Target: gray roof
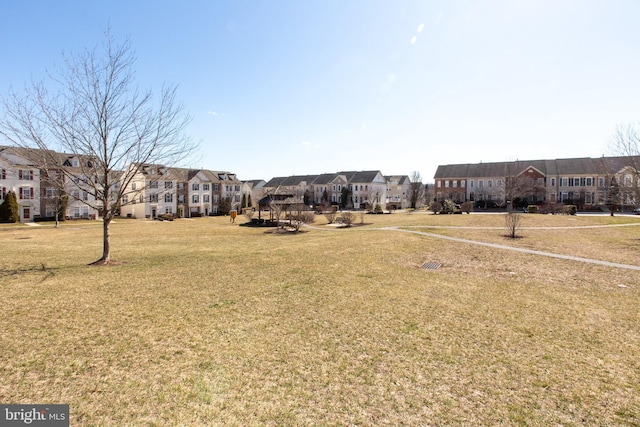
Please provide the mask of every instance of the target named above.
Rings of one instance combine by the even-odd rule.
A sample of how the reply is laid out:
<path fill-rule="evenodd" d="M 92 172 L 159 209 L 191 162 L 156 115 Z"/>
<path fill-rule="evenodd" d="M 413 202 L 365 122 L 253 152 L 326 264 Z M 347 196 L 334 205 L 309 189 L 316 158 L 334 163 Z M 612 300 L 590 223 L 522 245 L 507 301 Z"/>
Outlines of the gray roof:
<path fill-rule="evenodd" d="M 630 160 L 634 160 L 637 165 L 638 159 L 626 157 L 602 157 L 600 158 L 574 158 L 543 160 L 521 160 L 508 162 L 490 163 L 439 165 L 433 178 L 437 179 L 452 178 L 475 178 L 517 176 L 531 166 L 537 169 L 546 176 L 566 176 L 591 174 L 595 175 L 604 174 L 615 174 L 629 164 Z"/>
<path fill-rule="evenodd" d="M 326 185 L 332 183 L 338 176 L 344 176 L 347 182 L 352 183 L 364 183 L 373 182 L 379 173 L 381 175 L 380 171 L 341 171 L 343 172 L 331 173 L 327 173 L 316 175 L 297 175 L 285 177 L 275 177 L 268 181 L 264 186 L 269 188 L 281 186 L 299 186 L 303 181 L 308 185 Z"/>

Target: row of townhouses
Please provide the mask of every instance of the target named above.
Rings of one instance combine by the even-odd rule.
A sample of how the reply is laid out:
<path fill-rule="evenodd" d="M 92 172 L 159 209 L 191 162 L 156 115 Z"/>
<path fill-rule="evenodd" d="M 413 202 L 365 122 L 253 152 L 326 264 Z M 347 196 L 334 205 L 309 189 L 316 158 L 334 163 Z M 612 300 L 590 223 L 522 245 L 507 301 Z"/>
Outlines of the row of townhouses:
<path fill-rule="evenodd" d="M 38 151 L 0 146 L 0 204 L 9 192 L 14 192 L 18 201 L 20 222 L 27 222 L 42 218 L 53 218 L 60 207 L 63 194 L 66 208 L 63 216 L 72 219 L 81 218 L 94 219 L 99 217 L 101 212 L 88 180 L 100 178 L 92 170 L 92 158 L 59 153 L 48 153 L 47 159 L 55 158 L 57 164 L 42 168 L 42 161 L 38 156 Z M 121 216 L 144 218 L 155 218 L 162 213 L 185 217 L 210 215 L 240 207 L 244 200 L 242 195 L 249 196 L 253 182 L 242 183 L 233 173 L 225 171 L 198 170 L 168 167 L 164 165 L 143 164 L 130 166 L 138 169 L 124 189 L 122 199 L 117 201 Z"/>
<path fill-rule="evenodd" d="M 154 164 L 136 164 L 129 166 L 133 178 L 119 184 L 124 186 L 121 200 L 117 200 L 120 216 L 135 218 L 155 218 L 165 213 L 180 217 L 192 217 L 213 215 L 258 205 L 259 200 L 269 195 L 272 199 L 287 200 L 312 206 L 325 203 L 356 209 L 373 208 L 378 204 L 383 209 L 398 209 L 407 207 L 410 181 L 408 176 L 383 176 L 381 171 L 343 172 L 315 175 L 273 178 L 268 183 L 263 180 L 241 181 L 233 172 L 180 168 Z M 72 219 L 79 218 L 96 219 L 102 214 L 89 181 L 100 179 L 92 169 L 92 161 L 90 157 L 48 152 L 48 159 L 54 158 L 56 164 L 44 169 L 37 150 L 29 150 L 13 147 L 0 147 L 0 204 L 9 191 L 14 191 L 18 200 L 20 221 L 26 222 L 44 218 L 53 218 L 61 207 L 61 195 L 64 195 L 64 217 Z M 121 176 L 131 176 L 131 173 L 122 173 Z"/>
<path fill-rule="evenodd" d="M 599 158 L 578 158 L 490 163 L 439 165 L 435 175 L 435 199 L 439 201 L 451 199 L 457 202 L 473 201 L 496 204 L 501 206 L 511 202 L 516 206 L 530 204 L 551 203 L 574 204 L 586 209 L 606 206 L 619 208 L 630 207 L 640 203 L 640 190 L 639 173 L 640 157 L 603 157 Z"/>
<path fill-rule="evenodd" d="M 263 194 L 281 199 L 297 201 L 309 206 L 325 204 L 337 205 L 347 209 L 374 209 L 378 204 L 381 209 L 402 209 L 409 206 L 408 200 L 411 182 L 408 176 L 404 175 L 385 176 L 379 171 L 343 171 L 343 172 L 298 176 L 279 177 L 273 178 L 261 187 Z"/>

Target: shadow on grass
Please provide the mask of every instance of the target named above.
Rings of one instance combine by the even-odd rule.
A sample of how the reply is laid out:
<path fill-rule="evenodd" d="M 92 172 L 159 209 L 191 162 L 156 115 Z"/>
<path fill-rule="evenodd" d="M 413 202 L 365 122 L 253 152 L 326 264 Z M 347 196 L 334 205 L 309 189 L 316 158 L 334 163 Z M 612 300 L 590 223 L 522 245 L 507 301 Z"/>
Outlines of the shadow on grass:
<path fill-rule="evenodd" d="M 40 281 L 40 284 L 51 277 L 55 276 L 55 271 L 58 268 L 46 267 L 43 263 L 38 266 L 34 266 L 12 269 L 0 269 L 0 280 L 9 277 L 24 276 L 32 274 L 45 274 Z"/>

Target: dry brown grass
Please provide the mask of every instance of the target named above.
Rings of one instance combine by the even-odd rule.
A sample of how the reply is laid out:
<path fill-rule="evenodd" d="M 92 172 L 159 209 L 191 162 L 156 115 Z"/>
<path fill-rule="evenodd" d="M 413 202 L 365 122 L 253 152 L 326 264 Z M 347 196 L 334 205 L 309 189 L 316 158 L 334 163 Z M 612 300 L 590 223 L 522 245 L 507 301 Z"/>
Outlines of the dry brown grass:
<path fill-rule="evenodd" d="M 0 228 L 2 307 L 0 311 L 0 403 L 70 403 L 73 425 L 586 425 L 637 425 L 640 421 L 640 280 L 637 272 L 487 248 L 376 228 L 395 226 L 452 226 L 473 228 L 433 229 L 428 232 L 637 264 L 640 226 L 629 227 L 544 230 L 539 227 L 637 222 L 636 218 L 526 216 L 521 240 L 506 241 L 500 218 L 490 215 L 454 215 L 397 214 L 366 216 L 364 226 L 337 230 L 324 226 L 321 217 L 307 233 L 275 235 L 229 223 L 225 217 L 168 222 L 117 221 L 113 228 L 113 258 L 126 264 L 106 267 L 88 267 L 100 254 L 100 223 L 74 221 L 60 227 Z M 428 271 L 417 268 L 426 261 L 442 263 L 440 270 Z"/>

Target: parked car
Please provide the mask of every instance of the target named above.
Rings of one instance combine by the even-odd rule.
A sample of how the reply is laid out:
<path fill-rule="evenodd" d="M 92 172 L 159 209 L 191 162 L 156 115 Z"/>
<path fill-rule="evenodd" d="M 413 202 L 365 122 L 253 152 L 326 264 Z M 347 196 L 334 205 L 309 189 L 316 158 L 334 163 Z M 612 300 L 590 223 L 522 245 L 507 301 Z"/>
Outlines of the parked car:
<path fill-rule="evenodd" d="M 636 207 L 632 212 L 636 214 L 640 215 L 640 207 Z"/>

